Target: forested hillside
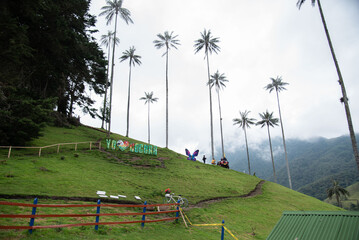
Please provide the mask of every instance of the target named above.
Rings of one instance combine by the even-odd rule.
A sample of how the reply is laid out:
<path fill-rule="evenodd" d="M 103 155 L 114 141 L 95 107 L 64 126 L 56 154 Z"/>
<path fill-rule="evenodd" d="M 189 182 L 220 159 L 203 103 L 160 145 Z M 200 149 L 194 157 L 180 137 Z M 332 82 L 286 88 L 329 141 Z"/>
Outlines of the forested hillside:
<path fill-rule="evenodd" d="M 355 163 L 349 136 L 341 136 L 341 137 L 329 139 L 319 138 L 308 141 L 293 139 L 288 139 L 287 143 L 288 157 L 292 179 L 293 189 L 317 198 L 323 200 L 326 198 L 326 190 L 331 184 L 332 179 L 339 181 L 341 186 L 346 187 L 358 181 L 359 181 L 359 174 Z M 258 177 L 273 181 L 273 172 L 268 144 L 266 140 L 257 146 L 249 149 L 250 155 L 251 167 Z M 282 142 L 280 138 L 275 138 L 273 142 L 275 164 L 278 183 L 284 186 L 288 186 L 287 170 L 285 165 L 284 154 L 282 150 Z M 231 167 L 242 172 L 248 169 L 245 149 L 241 149 L 235 154 L 228 154 L 228 158 L 231 159 Z"/>
<path fill-rule="evenodd" d="M 106 63 L 103 52 L 99 47 L 92 35 L 95 24 L 96 18 L 88 13 L 90 2 L 85 0 L 51 1 L 25 0 L 15 0 L 11 1 L 0 1 L 0 20 L 1 24 L 0 45 L 0 145 L 24 145 L 30 140 L 38 137 L 40 131 L 46 122 L 53 121 L 62 127 L 65 121 L 72 118 L 73 110 L 77 107 L 95 117 L 97 109 L 92 108 L 94 101 L 86 92 L 86 88 L 90 88 L 97 94 L 104 93 L 106 80 Z"/>

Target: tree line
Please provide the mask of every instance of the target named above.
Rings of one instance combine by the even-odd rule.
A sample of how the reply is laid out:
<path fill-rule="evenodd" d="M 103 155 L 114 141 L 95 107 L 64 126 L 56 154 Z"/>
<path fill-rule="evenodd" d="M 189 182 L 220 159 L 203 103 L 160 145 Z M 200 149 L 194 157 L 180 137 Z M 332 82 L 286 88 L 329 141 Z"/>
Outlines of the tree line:
<path fill-rule="evenodd" d="M 96 31 L 91 28 L 95 26 L 96 18 L 88 13 L 90 1 L 84 0 L 52 1 L 48 0 L 5 0 L 0 2 L 0 80 L 0 145 L 23 145 L 28 141 L 39 136 L 39 132 L 44 123 L 54 119 L 59 124 L 66 124 L 68 119 L 73 119 L 74 108 L 78 107 L 95 118 L 97 110 L 93 106 L 94 100 L 85 93 L 86 88 L 90 88 L 97 94 L 101 94 L 105 91 L 106 75 L 106 62 L 103 52 L 99 47 L 92 35 Z"/>

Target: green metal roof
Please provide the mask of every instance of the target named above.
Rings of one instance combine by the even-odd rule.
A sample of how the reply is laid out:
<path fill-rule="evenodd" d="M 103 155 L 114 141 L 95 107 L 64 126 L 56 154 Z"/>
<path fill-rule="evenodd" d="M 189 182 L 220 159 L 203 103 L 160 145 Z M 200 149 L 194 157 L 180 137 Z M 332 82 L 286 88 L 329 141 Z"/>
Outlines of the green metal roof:
<path fill-rule="evenodd" d="M 267 238 L 267 240 L 340 240 L 359 240 L 359 212 L 351 211 L 312 211 L 308 212 L 298 211 L 287 211 L 289 212 L 284 212 L 281 218 Z"/>

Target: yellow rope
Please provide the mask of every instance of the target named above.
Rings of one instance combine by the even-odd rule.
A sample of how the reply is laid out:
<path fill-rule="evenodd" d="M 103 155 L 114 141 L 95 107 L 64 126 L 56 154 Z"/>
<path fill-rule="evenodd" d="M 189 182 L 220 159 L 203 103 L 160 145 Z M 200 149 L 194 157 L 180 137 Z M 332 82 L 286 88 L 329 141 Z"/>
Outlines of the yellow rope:
<path fill-rule="evenodd" d="M 223 226 L 223 224 L 221 223 L 219 224 L 193 224 L 193 226 Z"/>
<path fill-rule="evenodd" d="M 224 228 L 235 240 L 240 240 L 234 236 L 230 230 L 226 227 L 225 227 L 223 223 L 215 224 L 192 224 L 188 217 L 187 216 L 184 212 L 182 208 L 180 206 L 179 208 L 180 210 L 183 214 L 187 220 L 190 224 L 190 225 L 195 226 L 223 226 Z"/>
<path fill-rule="evenodd" d="M 235 237 L 227 227 L 223 226 L 226 231 L 235 239 L 237 240 L 239 239 Z"/>
<path fill-rule="evenodd" d="M 191 226 L 192 224 L 191 222 L 185 213 L 183 211 L 181 207 L 180 206 L 180 210 L 183 214 L 187 220 L 190 224 Z"/>

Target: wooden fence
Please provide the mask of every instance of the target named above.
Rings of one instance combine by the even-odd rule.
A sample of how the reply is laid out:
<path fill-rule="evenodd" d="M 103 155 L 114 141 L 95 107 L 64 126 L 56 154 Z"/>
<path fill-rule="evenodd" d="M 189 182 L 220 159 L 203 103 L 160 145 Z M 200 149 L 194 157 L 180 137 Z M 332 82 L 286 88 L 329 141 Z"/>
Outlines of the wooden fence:
<path fill-rule="evenodd" d="M 99 149 L 101 149 L 101 142 L 87 141 L 89 142 L 84 142 L 66 143 L 59 143 L 41 147 L 33 147 L 15 146 L 0 146 L 0 148 L 8 148 L 8 158 L 10 158 L 12 149 L 39 149 L 38 151 L 38 155 L 40 158 L 42 150 L 45 149 L 53 147 L 57 147 L 57 152 L 58 154 L 60 150 L 60 146 L 70 145 L 74 145 L 74 150 L 77 151 L 77 148 L 79 144 L 89 144 L 89 148 L 91 151 L 93 146 L 94 146 Z"/>
<path fill-rule="evenodd" d="M 8 202 L 0 202 L 1 205 L 24 207 L 32 207 L 32 214 L 0 214 L 0 218 L 30 218 L 29 226 L 0 226 L 0 229 L 27 229 L 31 234 L 33 229 L 54 228 L 72 227 L 83 226 L 95 226 L 95 230 L 98 230 L 99 225 L 112 225 L 129 224 L 140 223 L 143 228 L 145 223 L 149 223 L 167 221 L 178 221 L 179 217 L 179 203 L 161 204 L 155 204 L 147 205 L 147 200 L 143 205 L 125 204 L 101 204 L 99 199 L 96 204 L 37 204 L 38 200 L 36 197 L 33 204 L 31 204 Z M 68 224 L 54 225 L 47 225 L 35 226 L 35 219 L 40 218 L 64 218 L 67 217 L 96 217 L 94 222 Z M 96 213 L 72 214 L 35 214 L 38 207 L 49 208 L 77 208 L 96 207 Z M 101 216 L 135 216 L 137 215 L 142 216 L 142 220 L 131 221 L 109 222 L 99 222 Z M 118 208 L 118 207 L 127 208 L 143 208 L 142 212 L 111 213 L 100 213 L 101 209 L 105 207 Z M 157 207 L 159 206 L 177 206 L 177 210 L 147 212 L 147 207 Z M 176 213 L 175 217 L 170 217 L 151 220 L 146 220 L 146 216 L 150 215 L 167 214 L 170 213 Z"/>

